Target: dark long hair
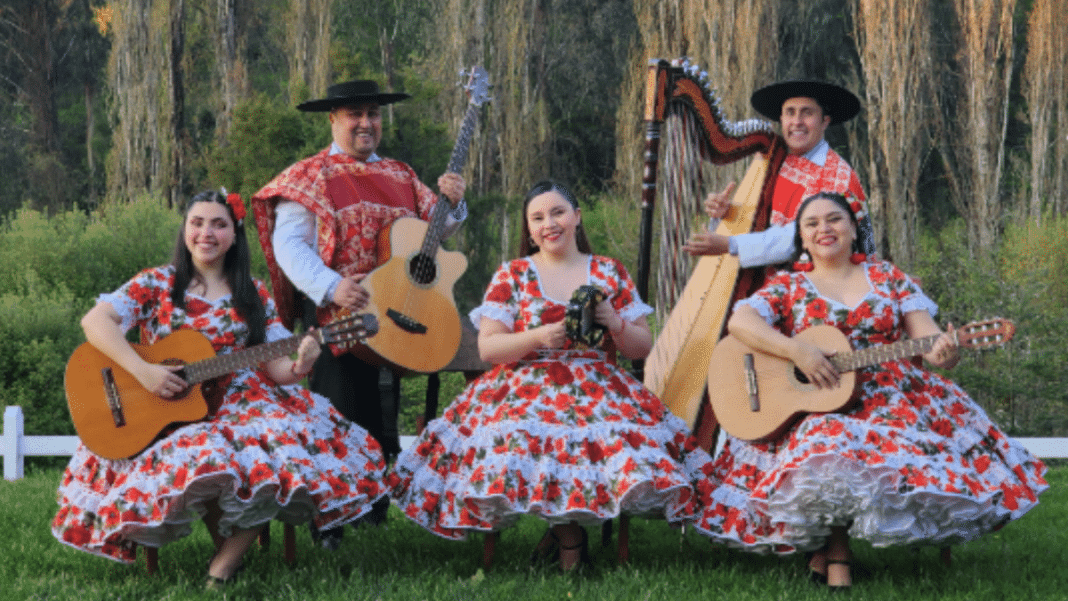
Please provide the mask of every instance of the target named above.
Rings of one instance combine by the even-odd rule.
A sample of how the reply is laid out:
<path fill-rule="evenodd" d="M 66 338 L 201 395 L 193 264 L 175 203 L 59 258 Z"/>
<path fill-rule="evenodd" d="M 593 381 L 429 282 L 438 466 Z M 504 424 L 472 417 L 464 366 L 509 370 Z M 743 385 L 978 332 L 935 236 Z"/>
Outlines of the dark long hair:
<path fill-rule="evenodd" d="M 853 210 L 847 197 L 839 193 L 827 192 L 819 192 L 804 199 L 797 211 L 795 217 L 794 252 L 792 262 L 796 262 L 805 251 L 802 247 L 800 231 L 802 215 L 809 204 L 818 199 L 830 200 L 843 209 L 848 216 L 857 233 L 852 245 L 852 252 L 872 256 L 875 252 L 871 226 L 866 216 L 859 220 Z"/>
<path fill-rule="evenodd" d="M 191 207 L 198 202 L 216 202 L 226 207 L 235 229 L 235 238 L 234 243 L 224 256 L 223 270 L 231 290 L 232 301 L 237 312 L 245 321 L 249 328 L 248 346 L 259 344 L 265 340 L 266 322 L 266 311 L 251 276 L 250 255 L 247 237 L 243 225 L 238 223 L 232 208 L 223 194 L 217 191 L 209 190 L 197 194 L 187 204 L 173 253 L 172 263 L 175 268 L 175 281 L 171 293 L 171 300 L 175 306 L 185 309 L 185 293 L 195 274 L 191 253 L 185 242 L 185 225 Z"/>
<path fill-rule="evenodd" d="M 578 202 L 570 191 L 562 184 L 550 179 L 545 179 L 536 183 L 526 195 L 522 207 L 522 222 L 519 252 L 520 258 L 536 253 L 541 248 L 531 242 L 531 235 L 527 221 L 526 212 L 529 204 L 533 198 L 549 192 L 554 191 L 561 195 L 575 209 L 579 208 Z M 576 229 L 576 243 L 579 251 L 588 254 L 592 254 L 591 246 L 580 221 Z"/>

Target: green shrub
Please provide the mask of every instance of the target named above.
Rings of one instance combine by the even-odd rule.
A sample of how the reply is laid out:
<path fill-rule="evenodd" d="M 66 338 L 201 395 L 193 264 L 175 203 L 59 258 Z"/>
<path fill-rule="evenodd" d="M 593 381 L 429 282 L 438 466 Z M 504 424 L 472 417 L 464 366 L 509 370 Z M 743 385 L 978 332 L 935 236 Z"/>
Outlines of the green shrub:
<path fill-rule="evenodd" d="M 0 406 L 17 405 L 22 407 L 26 419 L 25 430 L 27 434 L 73 434 L 62 385 L 65 363 L 73 351 L 84 339 L 77 322 L 92 301 L 76 298 L 61 285 L 49 290 L 32 270 L 26 270 L 21 284 L 16 288 L 7 288 L 0 296 L 0 357 L 4 358 L 0 363 Z"/>
<path fill-rule="evenodd" d="M 1063 384 L 1068 362 L 1068 307 L 1066 303 L 1065 264 L 1068 259 L 1068 219 L 1048 220 L 1042 227 L 1010 228 L 1000 249 L 979 257 L 968 256 L 963 222 L 952 222 L 940 232 L 923 236 L 914 275 L 920 277 L 924 291 L 940 306 L 939 323 L 959 325 L 996 316 L 1012 320 L 1016 327 L 1015 339 L 997 350 L 976 352 L 964 351 L 959 365 L 947 375 L 962 386 L 1010 434 L 1026 436 L 1063 436 L 1068 430 L 1068 393 Z"/>

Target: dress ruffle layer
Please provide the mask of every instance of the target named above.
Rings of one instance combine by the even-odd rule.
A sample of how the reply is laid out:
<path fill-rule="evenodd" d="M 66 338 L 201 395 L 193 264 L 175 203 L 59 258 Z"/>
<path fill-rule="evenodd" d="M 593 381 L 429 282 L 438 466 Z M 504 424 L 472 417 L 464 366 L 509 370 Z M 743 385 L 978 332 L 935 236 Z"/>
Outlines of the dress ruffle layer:
<path fill-rule="evenodd" d="M 824 544 L 832 526 L 848 526 L 849 535 L 876 545 L 950 545 L 971 540 L 1024 515 L 1038 503 L 1038 497 L 1047 487 L 1044 464 L 1003 433 L 958 385 L 908 360 L 897 360 L 857 371 L 858 403 L 844 413 L 815 414 L 805 417 L 774 442 L 748 443 L 729 437 L 716 462 L 708 506 L 695 527 L 719 541 L 751 551 L 785 553 L 818 549 Z M 869 263 L 866 272 L 872 291 L 854 308 L 821 296 L 804 274 L 781 274 L 743 304 L 757 308 L 769 323 L 787 332 L 797 332 L 818 324 L 834 325 L 847 334 L 854 349 L 893 342 L 904 336 L 903 312 L 928 309 L 926 298 L 912 280 L 888 263 Z"/>
<path fill-rule="evenodd" d="M 464 539 L 468 530 L 500 530 L 514 524 L 523 515 L 535 515 L 553 524 L 575 521 L 583 525 L 594 525 L 623 514 L 661 517 L 674 523 L 691 520 L 696 510 L 694 486 L 711 468 L 711 458 L 699 448 L 682 423 L 632 377 L 605 362 L 600 351 L 560 352 L 544 360 L 498 367 L 475 381 L 399 458 L 394 470 L 399 482 L 392 493 L 396 503 L 414 521 L 443 538 Z M 587 391 L 580 399 L 573 391 Z"/>
<path fill-rule="evenodd" d="M 203 517 L 207 500 L 216 499 L 223 512 L 219 532 L 226 537 L 234 529 L 246 529 L 277 519 L 294 525 L 313 521 L 322 529 L 353 521 L 369 511 L 372 503 L 387 494 L 381 483 L 386 469 L 377 442 L 359 427 L 332 413 L 325 398 L 287 397 L 301 406 L 301 411 L 262 401 L 243 401 L 240 414 L 225 405 L 213 420 L 184 426 L 131 460 L 104 460 L 80 445 L 64 474 L 59 493 L 60 510 L 53 522 L 53 533 L 61 542 L 92 553 L 128 563 L 134 560 L 132 542 L 156 548 L 190 534 L 193 521 Z"/>

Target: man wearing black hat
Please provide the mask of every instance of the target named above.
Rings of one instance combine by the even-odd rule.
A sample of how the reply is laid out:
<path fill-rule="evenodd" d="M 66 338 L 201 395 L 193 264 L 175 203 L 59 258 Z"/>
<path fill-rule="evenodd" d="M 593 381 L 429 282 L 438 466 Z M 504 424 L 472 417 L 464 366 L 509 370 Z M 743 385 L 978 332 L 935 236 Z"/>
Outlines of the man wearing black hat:
<path fill-rule="evenodd" d="M 848 121 L 860 111 L 860 100 L 849 91 L 837 85 L 811 80 L 790 80 L 769 85 L 756 91 L 751 98 L 751 105 L 765 117 L 781 123 L 782 131 L 789 153 L 778 173 L 772 200 L 772 214 L 766 231 L 728 237 L 708 231 L 694 234 L 683 248 L 693 255 L 713 255 L 729 253 L 738 257 L 742 268 L 781 263 L 793 256 L 793 220 L 797 209 L 803 199 L 820 191 L 844 194 L 862 205 L 865 195 L 856 174 L 846 161 L 831 148 L 824 137 L 827 127 Z M 708 194 L 705 203 L 706 212 L 714 219 L 722 218 L 727 212 L 735 185 L 732 181 L 722 192 Z M 863 217 L 861 226 L 864 245 L 869 254 L 874 252 L 874 243 L 869 220 Z"/>
<path fill-rule="evenodd" d="M 375 81 L 357 80 L 330 86 L 326 98 L 305 102 L 296 107 L 301 111 L 328 112 L 333 140 L 331 146 L 286 168 L 252 198 L 259 235 L 269 267 L 278 312 L 288 328 L 300 313 L 306 325 L 329 321 L 332 312 L 341 308 L 356 312 L 364 308 L 370 296 L 359 282 L 378 265 L 377 237 L 400 217 L 416 217 L 429 221 L 438 196 L 419 180 L 412 168 L 403 162 L 379 156 L 376 152 L 382 133 L 382 106 L 408 98 L 408 94 L 380 92 Z M 391 370 L 367 364 L 347 351 L 322 352 L 311 373 L 310 389 L 327 397 L 345 417 L 367 429 L 379 441 L 387 457 L 400 451 L 396 427 L 400 391 L 399 376 Z M 460 174 L 446 173 L 436 183 L 453 207 L 446 222 L 449 234 L 466 218 L 465 183 Z"/>

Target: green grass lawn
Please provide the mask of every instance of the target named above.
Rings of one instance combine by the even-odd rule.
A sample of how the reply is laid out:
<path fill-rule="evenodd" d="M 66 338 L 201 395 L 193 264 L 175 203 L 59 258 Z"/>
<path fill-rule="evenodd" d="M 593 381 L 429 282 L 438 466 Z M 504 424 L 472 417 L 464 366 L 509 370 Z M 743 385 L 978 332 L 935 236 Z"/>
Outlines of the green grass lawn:
<path fill-rule="evenodd" d="M 149 577 L 143 563 L 128 567 L 70 549 L 54 540 L 48 527 L 55 510 L 54 492 L 61 472 L 54 469 L 34 469 L 22 481 L 0 481 L 0 600 L 94 599 L 181 599 L 378 600 L 561 599 L 656 600 L 661 599 L 800 600 L 829 598 L 830 592 L 807 582 L 803 559 L 760 556 L 727 550 L 692 532 L 683 534 L 659 521 L 632 520 L 629 564 L 617 565 L 614 548 L 602 549 L 591 531 L 592 568 L 579 575 L 561 575 L 551 568 L 530 569 L 526 558 L 545 528 L 537 519 L 528 519 L 502 534 L 492 572 L 481 573 L 482 537 L 476 536 L 465 542 L 446 541 L 425 532 L 393 509 L 387 528 L 347 530 L 341 548 L 332 552 L 314 546 L 305 528 L 298 529 L 297 562 L 291 567 L 282 562 L 280 524 L 274 524 L 272 548 L 251 550 L 239 580 L 223 593 L 204 592 L 205 563 L 211 552 L 210 540 L 201 526 L 192 536 L 160 549 L 160 573 Z M 1068 600 L 1068 467 L 1060 466 L 1050 471 L 1051 488 L 1034 511 L 997 533 L 953 549 L 954 564 L 947 568 L 939 561 L 937 549 L 875 549 L 863 544 L 854 545 L 857 560 L 873 573 L 856 580 L 851 599 Z"/>

